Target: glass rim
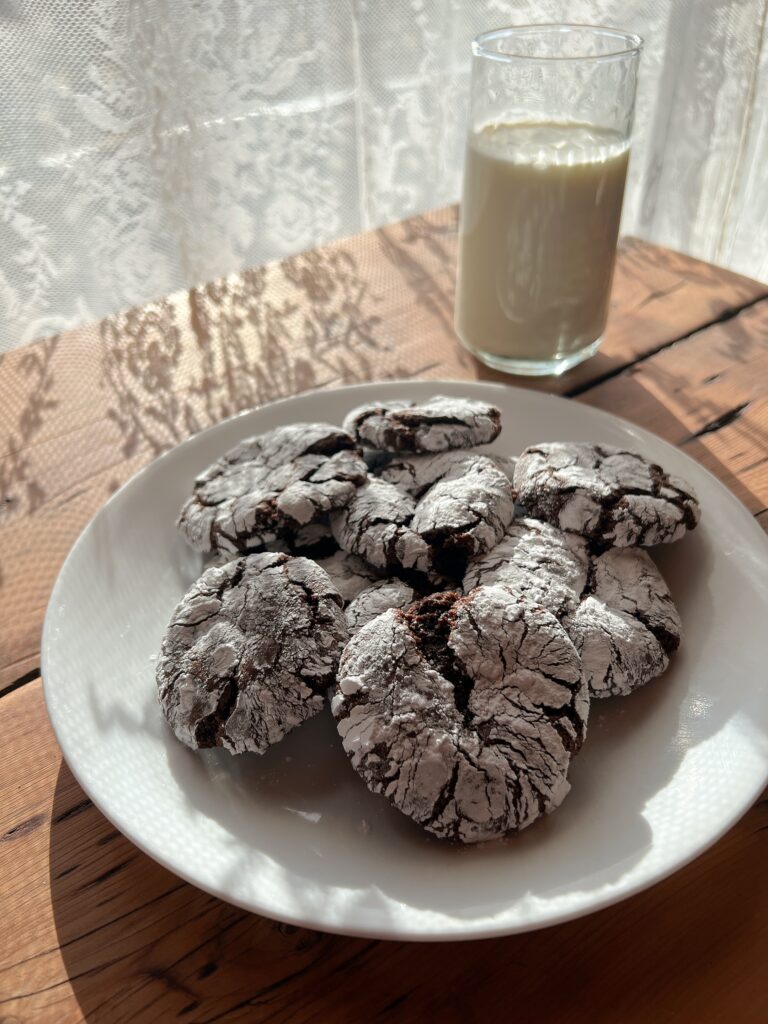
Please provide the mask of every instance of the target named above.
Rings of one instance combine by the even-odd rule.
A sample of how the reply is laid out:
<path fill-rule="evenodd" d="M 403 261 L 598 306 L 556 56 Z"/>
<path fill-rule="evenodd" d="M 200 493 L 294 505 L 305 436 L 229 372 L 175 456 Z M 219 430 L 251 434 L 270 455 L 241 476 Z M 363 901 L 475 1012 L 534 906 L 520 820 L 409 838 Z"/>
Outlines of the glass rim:
<path fill-rule="evenodd" d="M 558 62 L 567 63 L 588 62 L 606 62 L 620 60 L 640 53 L 644 45 L 644 39 L 637 34 L 604 26 L 570 23 L 536 23 L 516 26 L 508 26 L 487 31 L 476 36 L 472 42 L 472 51 L 475 56 L 506 63 L 526 62 L 541 63 Z M 565 34 L 571 32 L 580 32 L 615 39 L 618 49 L 606 53 L 574 55 L 559 55 L 512 53 L 504 53 L 490 48 L 489 44 L 501 39 L 535 35 Z"/>

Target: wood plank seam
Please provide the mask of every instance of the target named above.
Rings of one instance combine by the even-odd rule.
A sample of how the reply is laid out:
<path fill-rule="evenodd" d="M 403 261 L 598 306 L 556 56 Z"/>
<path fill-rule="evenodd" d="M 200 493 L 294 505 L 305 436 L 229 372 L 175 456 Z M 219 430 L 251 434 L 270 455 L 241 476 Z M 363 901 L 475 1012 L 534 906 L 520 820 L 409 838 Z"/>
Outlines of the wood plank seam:
<path fill-rule="evenodd" d="M 736 421 L 746 410 L 750 406 L 750 401 L 746 401 L 739 404 L 732 409 L 727 411 L 694 432 L 681 442 L 681 446 L 693 440 L 709 434 L 714 433 Z"/>
<path fill-rule="evenodd" d="M 22 676 L 8 684 L 0 690 L 0 698 L 9 694 L 40 677 L 40 667 L 37 666 Z"/>
<path fill-rule="evenodd" d="M 583 395 L 592 389 L 609 381 L 630 372 L 637 366 L 644 363 L 660 353 L 712 327 L 729 321 L 754 306 L 768 299 L 768 291 L 738 306 L 731 306 L 724 310 L 717 316 L 695 328 L 663 343 L 645 352 L 632 361 L 621 365 L 583 383 L 563 392 L 563 397 L 574 398 Z"/>

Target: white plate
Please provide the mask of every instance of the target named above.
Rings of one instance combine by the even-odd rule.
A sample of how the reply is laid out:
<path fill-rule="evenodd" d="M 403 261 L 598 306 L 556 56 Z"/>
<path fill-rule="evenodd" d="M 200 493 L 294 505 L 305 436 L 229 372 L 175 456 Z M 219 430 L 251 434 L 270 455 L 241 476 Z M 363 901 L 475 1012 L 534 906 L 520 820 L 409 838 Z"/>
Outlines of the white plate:
<path fill-rule="evenodd" d="M 753 802 L 768 778 L 768 628 L 768 543 L 748 511 L 708 472 L 674 448 L 639 428 L 579 403 L 493 384 L 392 382 L 301 395 L 239 416 L 192 438 L 146 468 L 113 497 L 88 526 L 69 555 L 53 591 L 43 633 L 43 672 L 47 705 L 63 754 L 84 790 L 107 817 L 147 854 L 200 888 L 250 910 L 294 923 L 341 933 L 403 939 L 454 939 L 518 932 L 576 917 L 625 898 L 676 870 L 716 840 Z M 200 558 L 178 538 L 173 521 L 195 474 L 244 436 L 297 420 L 339 420 L 357 403 L 389 397 L 423 398 L 435 393 L 460 394 L 494 402 L 502 409 L 504 430 L 492 449 L 514 454 L 530 443 L 568 439 L 629 445 L 691 481 L 700 495 L 704 522 L 689 538 L 655 552 L 684 620 L 685 640 L 667 675 L 630 698 L 594 703 L 586 745 L 571 769 L 572 792 L 558 811 L 513 839 L 468 849 L 440 844 L 365 789 L 346 760 L 328 713 L 303 726 L 263 756 L 190 751 L 176 742 L 162 720 L 155 697 L 154 658 L 171 611 L 200 569 Z"/>

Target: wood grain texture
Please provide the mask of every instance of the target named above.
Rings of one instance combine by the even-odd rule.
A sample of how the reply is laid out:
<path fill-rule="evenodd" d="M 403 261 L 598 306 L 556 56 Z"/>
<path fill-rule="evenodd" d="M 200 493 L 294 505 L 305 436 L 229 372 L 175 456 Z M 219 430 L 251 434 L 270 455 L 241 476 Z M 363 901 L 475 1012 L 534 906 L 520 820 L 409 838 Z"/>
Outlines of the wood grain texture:
<path fill-rule="evenodd" d="M 74 538 L 107 497 L 137 469 L 190 434 L 247 407 L 311 387 L 397 376 L 499 379 L 458 348 L 451 331 L 456 212 L 448 209 L 205 286 L 10 353 L 0 360 L 0 873 L 0 1024 L 256 1021 L 285 1022 L 534 1020 L 564 1022 L 763 1022 L 768 1019 L 768 989 L 762 981 L 768 946 L 768 888 L 765 884 L 768 800 L 761 801 L 713 849 L 663 883 L 611 909 L 569 924 L 518 937 L 473 943 L 404 945 L 339 938 L 289 927 L 234 909 L 180 881 L 140 853 L 98 813 L 64 765 L 47 721 L 38 674 L 40 629 L 52 582 Z M 639 241 L 622 243 L 607 338 L 599 356 L 556 381 L 534 384 L 616 412 L 681 446 L 727 483 L 768 530 L 768 287 Z"/>
<path fill-rule="evenodd" d="M 365 234 L 252 271 L 230 277 L 109 318 L 97 324 L 9 352 L 0 362 L 0 620 L 0 690 L 37 665 L 41 625 L 53 580 L 77 535 L 106 499 L 141 466 L 196 431 L 249 407 L 307 389 L 384 378 L 508 379 L 483 367 L 458 345 L 451 329 L 456 246 L 456 210 L 448 209 Z M 628 238 L 621 245 L 606 341 L 596 357 L 557 380 L 516 383 L 566 393 L 582 392 L 592 383 L 611 378 L 680 338 L 767 296 L 768 287 L 681 255 Z"/>
<path fill-rule="evenodd" d="M 137 1022 L 280 1022 L 298 1024 L 443 1020 L 449 1022 L 516 1020 L 599 1024 L 736 1020 L 741 1024 L 762 1024 L 768 1016 L 768 992 L 761 982 L 768 940 L 768 888 L 762 882 L 768 849 L 768 800 L 761 801 L 720 843 L 674 877 L 618 906 L 568 924 L 506 939 L 454 944 L 407 944 L 342 938 L 286 926 L 237 910 L 185 884 L 141 854 L 93 808 L 62 761 L 45 717 L 39 680 L 3 699 L 0 735 L 5 764 L 0 783 L 0 877 L 4 878 L 3 923 L 0 940 L 0 1020 L 23 1024 L 133 1024 Z"/>
<path fill-rule="evenodd" d="M 583 400 L 646 426 L 704 464 L 730 488 L 756 515 L 768 505 L 768 300 L 761 300 L 724 322 L 702 329 L 636 364 L 579 396 Z"/>

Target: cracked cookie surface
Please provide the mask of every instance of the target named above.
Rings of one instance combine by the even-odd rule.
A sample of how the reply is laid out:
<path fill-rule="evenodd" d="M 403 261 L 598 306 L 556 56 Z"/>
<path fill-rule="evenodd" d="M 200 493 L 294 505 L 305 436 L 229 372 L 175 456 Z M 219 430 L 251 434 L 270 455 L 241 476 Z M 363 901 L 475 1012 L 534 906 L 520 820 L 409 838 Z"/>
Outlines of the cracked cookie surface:
<path fill-rule="evenodd" d="M 416 512 L 416 502 L 410 495 L 391 484 L 371 477 L 356 493 L 347 506 L 331 515 L 331 527 L 336 541 L 345 552 L 357 555 L 380 570 L 407 569 L 426 574 L 431 562 L 428 543 L 409 526 Z"/>
<path fill-rule="evenodd" d="M 233 753 L 264 751 L 305 720 L 321 711 L 348 634 L 341 598 L 327 574 L 312 560 L 278 553 L 262 553 L 236 559 L 205 571 L 176 607 L 163 640 L 156 675 L 161 708 L 176 737 L 191 748 L 223 747 Z"/>
<path fill-rule="evenodd" d="M 395 485 L 415 497 L 420 497 L 426 490 L 456 467 L 465 464 L 466 460 L 479 457 L 486 459 L 499 469 L 512 482 L 516 459 L 493 452 L 468 452 L 464 450 L 452 450 L 447 452 L 401 455 L 387 454 L 378 460 L 370 460 L 369 469 L 374 475 L 387 482 Z"/>
<path fill-rule="evenodd" d="M 431 595 L 404 611 L 390 610 L 369 622 L 349 642 L 341 659 L 332 707 L 343 746 L 354 768 L 372 791 L 387 796 L 396 807 L 436 836 L 472 843 L 500 837 L 525 827 L 558 806 L 569 790 L 567 774 L 571 758 L 583 741 L 589 701 L 576 649 L 554 616 L 497 586 L 485 586 L 463 597 L 457 591 Z"/>
<path fill-rule="evenodd" d="M 501 429 L 501 414 L 497 408 L 487 403 L 465 398 L 436 396 L 423 402 L 391 401 L 363 405 L 354 409 L 345 417 L 344 427 L 361 444 L 380 450 L 398 452 L 437 452 L 449 449 L 468 448 L 495 440 Z"/>
<path fill-rule="evenodd" d="M 368 475 L 365 463 L 351 436 L 340 428 L 323 423 L 300 423 L 278 428 L 241 442 L 196 478 L 192 495 L 181 509 L 177 525 L 187 541 L 198 550 L 238 554 L 259 549 L 283 536 L 290 535 L 324 518 L 327 513 L 348 503 Z"/>
<path fill-rule="evenodd" d="M 388 478 L 373 476 L 360 488 L 348 506 L 331 516 L 331 525 L 340 548 L 361 556 L 383 570 L 411 569 L 437 577 L 460 579 L 469 559 L 496 546 L 514 515 L 514 490 L 508 476 L 495 460 L 472 453 L 447 452 L 436 456 L 416 456 L 392 466 Z"/>
<path fill-rule="evenodd" d="M 582 601 L 573 613 L 564 618 L 563 623 L 582 659 L 583 669 L 592 697 L 627 695 L 665 671 L 671 654 L 678 648 L 681 637 L 681 621 L 664 579 L 647 553 L 637 548 L 615 548 L 591 559 L 589 577 Z"/>
<path fill-rule="evenodd" d="M 415 599 L 415 590 L 405 582 L 394 577 L 377 581 L 359 592 L 349 603 L 345 612 L 347 623 L 351 636 L 355 635 L 364 625 L 384 612 L 395 608 L 404 610 L 412 604 Z"/>
<path fill-rule="evenodd" d="M 563 530 L 585 536 L 598 551 L 607 547 L 648 546 L 677 540 L 698 524 L 700 514 L 698 502 L 690 486 L 636 453 L 615 447 L 575 443 L 553 443 L 529 447 L 520 455 L 515 468 L 514 481 L 520 502 L 531 516 L 545 520 Z"/>
<path fill-rule="evenodd" d="M 499 543 L 488 552 L 471 560 L 464 577 L 463 586 L 465 593 L 480 585 L 499 584 L 545 608 L 559 618 L 575 610 L 580 600 L 587 578 L 589 559 L 584 540 L 578 536 L 566 534 L 549 524 L 540 520 L 524 518 L 514 520 Z"/>
<path fill-rule="evenodd" d="M 463 453 L 461 458 L 426 457 L 431 464 L 428 473 L 419 465 L 419 482 L 405 480 L 404 462 L 398 464 L 397 477 L 401 485 L 373 476 L 356 494 L 348 506 L 331 515 L 331 525 L 336 539 L 342 549 L 359 555 L 374 566 L 387 571 L 412 570 L 435 577 L 460 578 L 470 558 L 492 548 L 501 538 L 514 515 L 514 492 L 510 480 L 492 459 L 472 453 Z"/>

